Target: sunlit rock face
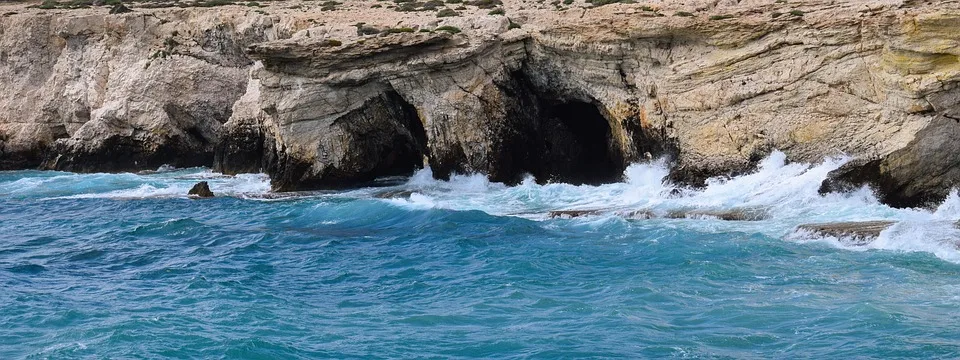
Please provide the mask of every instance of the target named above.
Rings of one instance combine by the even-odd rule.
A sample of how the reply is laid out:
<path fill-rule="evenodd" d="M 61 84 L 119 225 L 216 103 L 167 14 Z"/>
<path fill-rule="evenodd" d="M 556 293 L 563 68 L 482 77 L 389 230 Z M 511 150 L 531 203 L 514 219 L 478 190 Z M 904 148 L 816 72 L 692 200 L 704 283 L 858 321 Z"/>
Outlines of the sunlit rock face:
<path fill-rule="evenodd" d="M 380 176 L 406 174 L 428 164 L 440 179 L 455 173 L 480 172 L 497 181 L 516 183 L 529 173 L 539 182 L 601 183 L 619 180 L 626 164 L 666 156 L 674 161 L 671 180 L 696 186 L 711 176 L 747 172 L 769 151 L 779 148 L 793 161 L 815 162 L 830 156 L 851 155 L 855 160 L 832 175 L 823 192 L 871 184 L 888 204 L 911 207 L 942 199 L 960 178 L 957 153 L 960 92 L 956 85 L 960 71 L 960 17 L 955 5 L 891 1 L 775 3 L 763 2 L 660 2 L 652 6 L 617 4 L 589 9 L 558 11 L 505 0 L 506 17 L 481 12 L 441 20 L 430 14 L 347 8 L 330 13 L 273 9 L 257 12 L 236 5 L 212 9 L 135 9 L 133 13 L 109 15 L 105 9 L 45 12 L 34 8 L 0 18 L 0 80 L 8 89 L 0 97 L 0 168 L 40 167 L 78 171 L 123 171 L 154 168 L 164 163 L 179 166 L 210 165 L 225 173 L 267 172 L 278 191 L 351 186 Z"/>

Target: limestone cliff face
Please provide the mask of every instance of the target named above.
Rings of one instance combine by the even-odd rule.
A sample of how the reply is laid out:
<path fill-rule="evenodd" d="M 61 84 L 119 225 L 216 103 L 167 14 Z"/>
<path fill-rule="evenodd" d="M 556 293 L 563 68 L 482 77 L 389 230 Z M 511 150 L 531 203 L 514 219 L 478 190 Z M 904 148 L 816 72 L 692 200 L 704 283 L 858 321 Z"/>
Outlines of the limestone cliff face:
<path fill-rule="evenodd" d="M 109 16 L 105 11 L 34 11 L 25 13 L 10 13 L 0 18 L 0 81 L 5 89 L 0 94 L 0 169 L 39 167 L 77 171 L 125 171 L 155 168 L 163 164 L 182 166 L 210 165 L 221 126 L 230 117 L 232 106 L 247 88 L 248 68 L 253 63 L 242 51 L 248 44 L 282 38 L 285 30 L 270 17 L 208 11 L 172 10 L 156 14 L 136 13 Z"/>
<path fill-rule="evenodd" d="M 263 151 L 242 158 L 256 158 L 273 175 L 278 189 L 295 189 L 386 175 L 348 162 L 357 134 L 343 127 L 353 116 L 387 96 L 399 106 L 416 108 L 417 118 L 387 116 L 377 120 L 401 130 L 397 134 L 415 148 L 420 142 L 405 132 L 423 131 L 426 142 L 425 156 L 439 177 L 454 172 L 482 172 L 499 181 L 515 181 L 528 172 L 542 181 L 600 182 L 616 178 L 627 163 L 667 153 L 678 161 L 673 179 L 696 184 L 708 176 L 745 170 L 773 148 L 785 151 L 793 161 L 815 161 L 844 154 L 891 164 L 901 173 L 850 180 L 856 183 L 872 182 L 884 193 L 903 193 L 904 181 L 918 181 L 919 190 L 891 203 L 911 205 L 944 196 L 956 175 L 934 180 L 911 180 L 931 168 L 956 169 L 956 153 L 940 155 L 935 165 L 926 154 L 939 147 L 927 145 L 934 133 L 952 140 L 960 127 L 948 119 L 960 116 L 957 106 L 958 35 L 954 31 L 960 16 L 947 10 L 917 7 L 909 4 L 852 2 L 839 5 L 813 3 L 800 14 L 776 14 L 775 5 L 718 8 L 725 16 L 653 17 L 627 7 L 593 10 L 546 21 L 531 19 L 520 29 L 508 30 L 505 18 L 458 23 L 471 34 L 415 33 L 373 37 L 332 46 L 318 39 L 269 42 L 253 46 L 248 53 L 265 66 L 252 72 L 256 82 L 227 127 L 239 138 L 224 144 L 246 144 L 252 132 L 264 141 Z M 411 169 L 420 165 L 414 157 L 403 157 L 406 164 L 393 163 L 393 158 L 379 157 L 380 168 Z M 231 167 L 230 152 L 224 152 L 218 167 L 227 172 L 249 169 Z"/>
<path fill-rule="evenodd" d="M 4 145 L 0 162 L 11 168 L 45 153 L 47 167 L 80 170 L 121 170 L 166 163 L 207 163 L 215 151 L 214 168 L 227 173 L 266 171 L 278 191 L 347 186 L 382 176 L 407 173 L 428 163 L 441 179 L 454 172 L 482 172 L 495 181 L 514 182 L 531 173 L 540 181 L 595 183 L 617 180 L 627 164 L 665 155 L 675 159 L 674 180 L 695 185 L 709 176 L 747 170 L 773 148 L 786 152 L 791 160 L 811 162 L 845 154 L 856 158 L 824 184 L 824 192 L 867 183 L 876 186 L 885 202 L 903 207 L 939 200 L 960 181 L 960 122 L 960 31 L 960 8 L 954 3 L 932 5 L 900 1 L 806 1 L 787 4 L 762 1 L 676 2 L 610 5 L 598 8 L 549 11 L 523 1 L 504 3 L 507 16 L 481 14 L 437 20 L 432 14 L 390 13 L 362 2 L 333 16 L 308 19 L 311 12 L 266 16 L 249 11 L 176 10 L 151 13 L 171 20 L 164 22 L 145 15 L 93 15 L 69 28 L 38 15 L 0 18 L 2 49 L 21 48 L 16 66 L 0 65 L 0 78 L 17 88 L 0 97 L 0 135 Z M 174 32 L 176 55 L 149 59 Z M 25 25 L 14 21 L 37 23 L 30 35 L 7 35 Z M 369 27 L 396 30 L 362 36 Z M 219 45 L 203 47 L 207 37 Z"/>

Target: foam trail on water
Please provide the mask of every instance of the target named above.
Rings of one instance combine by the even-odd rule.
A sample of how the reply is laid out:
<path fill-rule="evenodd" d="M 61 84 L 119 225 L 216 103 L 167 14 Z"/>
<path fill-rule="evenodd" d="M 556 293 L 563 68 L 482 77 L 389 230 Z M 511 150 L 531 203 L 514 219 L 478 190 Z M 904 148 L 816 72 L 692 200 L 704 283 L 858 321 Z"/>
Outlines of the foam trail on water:
<path fill-rule="evenodd" d="M 270 192 L 269 177 L 263 174 L 242 174 L 234 176 L 227 176 L 199 168 L 183 169 L 175 169 L 165 166 L 154 172 L 110 174 L 77 174 L 57 172 L 30 172 L 38 176 L 6 181 L 0 176 L 0 196 L 27 197 L 39 197 L 43 199 L 130 199 L 186 197 L 190 188 L 199 181 L 207 181 L 214 192 L 219 196 L 250 197 L 257 197 Z"/>

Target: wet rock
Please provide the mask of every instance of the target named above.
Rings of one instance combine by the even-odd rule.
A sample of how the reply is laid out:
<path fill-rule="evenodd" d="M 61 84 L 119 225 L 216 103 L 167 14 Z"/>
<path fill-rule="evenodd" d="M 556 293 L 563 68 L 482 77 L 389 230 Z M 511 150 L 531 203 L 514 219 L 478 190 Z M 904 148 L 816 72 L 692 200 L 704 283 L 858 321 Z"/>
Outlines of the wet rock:
<path fill-rule="evenodd" d="M 873 188 L 883 203 L 899 208 L 918 207 L 934 207 L 943 201 L 952 189 L 960 185 L 960 143 L 960 122 L 946 117 L 939 117 L 926 127 L 917 133 L 916 138 L 904 147 L 884 157 L 867 160 L 855 160 L 831 172 L 820 188 L 821 193 L 849 190 L 864 185 L 868 185 Z"/>
<path fill-rule="evenodd" d="M 676 210 L 668 212 L 665 217 L 672 219 L 715 219 L 729 221 L 758 221 L 767 219 L 769 216 L 764 210 L 745 208 L 743 209 L 715 210 Z"/>
<path fill-rule="evenodd" d="M 602 210 L 596 209 L 583 209 L 581 210 L 558 210 L 549 212 L 549 217 L 552 218 L 570 219 L 584 216 L 597 215 L 602 214 Z"/>
<path fill-rule="evenodd" d="M 203 181 L 196 184 L 189 190 L 188 195 L 194 198 L 211 198 L 216 195 L 211 191 L 207 182 Z"/>
<path fill-rule="evenodd" d="M 209 140 L 158 137 L 152 134 L 142 133 L 142 136 L 127 136 L 109 133 L 113 130 L 105 130 L 92 135 L 97 139 L 87 139 L 71 138 L 58 140 L 41 166 L 44 169 L 77 172 L 134 172 L 158 168 L 165 165 L 170 165 L 179 168 L 206 166 L 212 162 L 213 152 Z"/>
<path fill-rule="evenodd" d="M 892 226 L 896 222 L 890 221 L 866 221 L 862 222 L 844 222 L 830 223 L 808 224 L 799 225 L 797 229 L 822 236 L 829 236 L 844 239 L 845 242 L 854 245 L 865 245 L 871 242 L 878 237 L 881 232 Z"/>
<path fill-rule="evenodd" d="M 411 190 L 400 189 L 395 190 L 390 190 L 381 192 L 374 194 L 375 198 L 385 199 L 389 199 L 408 198 L 415 192 Z"/>

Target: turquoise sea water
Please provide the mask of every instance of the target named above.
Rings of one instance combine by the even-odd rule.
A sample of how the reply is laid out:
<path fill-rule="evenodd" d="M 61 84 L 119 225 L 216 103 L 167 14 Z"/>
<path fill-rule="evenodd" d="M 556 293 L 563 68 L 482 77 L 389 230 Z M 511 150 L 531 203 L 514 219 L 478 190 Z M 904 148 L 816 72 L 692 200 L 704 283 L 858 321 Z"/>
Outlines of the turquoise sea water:
<path fill-rule="evenodd" d="M 784 163 L 783 155 L 775 152 L 755 174 L 727 180 L 714 180 L 706 190 L 678 192 L 660 181 L 667 169 L 659 164 L 631 166 L 625 183 L 600 186 L 537 185 L 530 180 L 515 188 L 488 182 L 479 176 L 458 176 L 447 182 L 431 180 L 428 169 L 385 188 L 280 195 L 269 193 L 268 179 L 258 174 L 226 178 L 200 168 L 151 174 L 79 174 L 27 171 L 0 173 L 0 359 L 115 359 L 140 358 L 253 359 L 335 358 L 607 358 L 960 358 L 960 232 L 951 223 L 960 217 L 960 198 L 953 194 L 937 211 L 891 209 L 878 203 L 866 189 L 850 194 L 816 195 L 820 180 L 842 160 L 813 165 Z M 891 219 L 902 221 L 865 248 L 794 231 L 796 225 L 808 222 Z M 755 209 L 769 214 L 763 221 L 723 221 L 711 218 L 642 220 L 615 213 L 641 209 L 660 215 L 680 209 Z M 184 195 L 191 185 L 203 178 L 221 198 L 190 201 Z M 546 213 L 562 209 L 609 209 L 611 214 L 551 220 Z M 384 192 L 394 192 L 399 198 L 379 199 Z"/>

